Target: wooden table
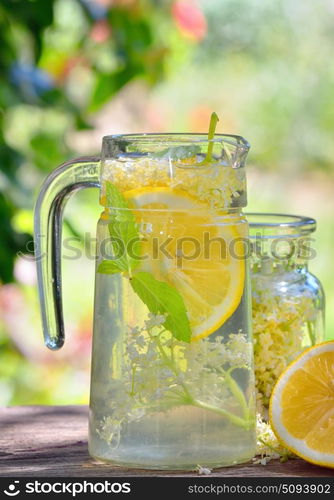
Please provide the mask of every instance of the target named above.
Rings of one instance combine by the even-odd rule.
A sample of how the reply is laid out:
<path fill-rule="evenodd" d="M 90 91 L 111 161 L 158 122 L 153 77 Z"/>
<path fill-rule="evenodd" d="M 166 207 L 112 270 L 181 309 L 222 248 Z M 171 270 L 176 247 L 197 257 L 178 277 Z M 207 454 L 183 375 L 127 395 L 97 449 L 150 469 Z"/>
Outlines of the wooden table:
<path fill-rule="evenodd" d="M 88 410 L 87 406 L 30 406 L 28 407 L 16 407 L 0 408 L 0 476 L 20 477 L 29 476 L 44 477 L 48 476 L 71 477 L 153 476 L 172 476 L 191 477 L 198 476 L 197 472 L 163 471 L 152 471 L 122 468 L 96 462 L 89 457 L 87 449 L 87 432 Z M 334 476 L 334 470 L 323 468 L 295 459 L 283 464 L 276 460 L 264 466 L 248 464 L 214 470 L 211 476 L 216 477 L 234 477 L 238 476 L 257 477 L 325 477 Z"/>

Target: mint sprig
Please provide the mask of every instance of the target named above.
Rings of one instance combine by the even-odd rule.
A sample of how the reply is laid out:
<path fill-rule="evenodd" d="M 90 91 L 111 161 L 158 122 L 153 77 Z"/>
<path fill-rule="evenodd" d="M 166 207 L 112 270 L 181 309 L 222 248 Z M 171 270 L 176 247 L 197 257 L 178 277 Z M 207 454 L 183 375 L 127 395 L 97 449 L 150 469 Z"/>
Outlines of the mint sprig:
<path fill-rule="evenodd" d="M 166 320 L 163 324 L 165 328 L 171 332 L 176 339 L 186 342 L 190 342 L 191 338 L 191 331 L 183 299 L 177 290 L 165 282 L 156 280 L 152 274 L 147 272 L 138 272 L 131 280 L 131 285 L 133 289 L 153 314 L 166 314 Z"/>
<path fill-rule="evenodd" d="M 140 247 L 140 240 L 136 222 L 133 212 L 129 209 L 128 202 L 114 184 L 110 182 L 106 182 L 106 194 L 107 206 L 113 208 L 113 221 L 108 226 L 113 253 L 118 258 L 112 261 L 114 268 L 118 267 L 120 272 L 125 271 L 131 273 L 139 264 L 139 260 L 134 258 L 133 255 L 139 255 Z M 131 242 L 132 248 L 131 256 L 127 250 Z"/>
<path fill-rule="evenodd" d="M 176 339 L 186 342 L 190 342 L 191 336 L 191 331 L 186 309 L 183 299 L 177 290 L 169 284 L 158 280 L 150 272 L 135 272 L 141 261 L 132 256 L 139 255 L 141 243 L 134 215 L 122 193 L 111 183 L 106 181 L 106 192 L 107 204 L 114 212 L 114 221 L 108 225 L 112 248 L 116 259 L 100 261 L 96 271 L 102 274 L 112 274 L 121 273 L 130 280 L 131 287 L 134 291 L 146 305 L 152 314 L 166 314 L 166 320 L 163 325 Z M 128 251 L 130 243 L 131 245 L 132 255 Z"/>
<path fill-rule="evenodd" d="M 97 268 L 97 272 L 103 274 L 114 274 L 122 272 L 127 270 L 126 268 L 124 269 L 117 260 L 104 260 L 99 263 L 99 264 Z"/>

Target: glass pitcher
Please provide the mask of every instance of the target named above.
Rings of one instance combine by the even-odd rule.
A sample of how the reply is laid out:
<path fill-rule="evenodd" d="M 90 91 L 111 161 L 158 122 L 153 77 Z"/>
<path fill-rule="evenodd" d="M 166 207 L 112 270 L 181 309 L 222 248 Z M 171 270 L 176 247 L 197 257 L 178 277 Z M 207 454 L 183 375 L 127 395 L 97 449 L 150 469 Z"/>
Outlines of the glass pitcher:
<path fill-rule="evenodd" d="M 79 188 L 100 187 L 100 203 L 104 208 L 97 226 L 95 301 L 90 400 L 89 453 L 97 459 L 131 467 L 166 469 L 194 469 L 199 464 L 215 468 L 248 461 L 255 453 L 255 391 L 251 330 L 249 281 L 246 246 L 249 227 L 241 209 L 246 205 L 245 161 L 249 148 L 248 143 L 239 136 L 217 135 L 209 142 L 206 136 L 197 134 L 140 134 L 104 137 L 101 158 L 80 158 L 59 167 L 46 179 L 37 202 L 35 218 L 35 239 L 39 288 L 45 343 L 51 349 L 59 349 L 64 341 L 61 288 L 61 231 L 63 210 L 69 196 Z"/>

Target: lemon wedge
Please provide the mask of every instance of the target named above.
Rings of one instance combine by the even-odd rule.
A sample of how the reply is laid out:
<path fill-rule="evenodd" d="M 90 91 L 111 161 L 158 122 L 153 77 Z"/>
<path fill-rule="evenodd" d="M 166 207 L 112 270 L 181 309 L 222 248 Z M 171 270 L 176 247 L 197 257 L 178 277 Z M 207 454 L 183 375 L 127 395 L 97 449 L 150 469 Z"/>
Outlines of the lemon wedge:
<path fill-rule="evenodd" d="M 186 306 L 193 334 L 192 341 L 206 337 L 219 329 L 236 310 L 243 294 L 245 277 L 245 263 L 242 257 L 241 241 L 247 234 L 247 224 L 237 222 L 225 214 L 223 219 L 218 213 L 210 211 L 208 205 L 191 196 L 186 191 L 165 187 L 150 187 L 129 190 L 123 193 L 135 215 L 144 235 L 143 244 L 143 254 L 145 258 L 140 265 L 141 269 L 152 273 L 156 279 L 167 282 L 176 288 L 182 296 Z M 235 253 L 233 258 L 231 255 L 231 247 Z"/>
<path fill-rule="evenodd" d="M 315 464 L 334 468 L 334 340 L 317 345 L 308 349 L 292 363 L 286 369 L 277 381 L 270 399 L 270 422 L 275 433 L 280 442 L 288 449 L 307 461 Z"/>

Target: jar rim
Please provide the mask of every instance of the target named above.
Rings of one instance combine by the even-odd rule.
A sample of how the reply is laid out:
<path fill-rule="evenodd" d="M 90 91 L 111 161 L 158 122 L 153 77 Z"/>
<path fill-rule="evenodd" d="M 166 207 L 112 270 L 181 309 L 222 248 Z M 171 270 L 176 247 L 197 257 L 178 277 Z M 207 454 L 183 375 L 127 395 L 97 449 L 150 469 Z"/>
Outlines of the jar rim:
<path fill-rule="evenodd" d="M 273 232 L 277 234 L 280 230 L 284 231 L 288 231 L 295 235 L 298 233 L 304 234 L 314 232 L 316 229 L 316 220 L 312 217 L 291 214 L 279 213 L 266 213 L 246 212 L 245 215 L 248 221 L 251 230 L 254 229 L 261 229 L 267 233 Z"/>

